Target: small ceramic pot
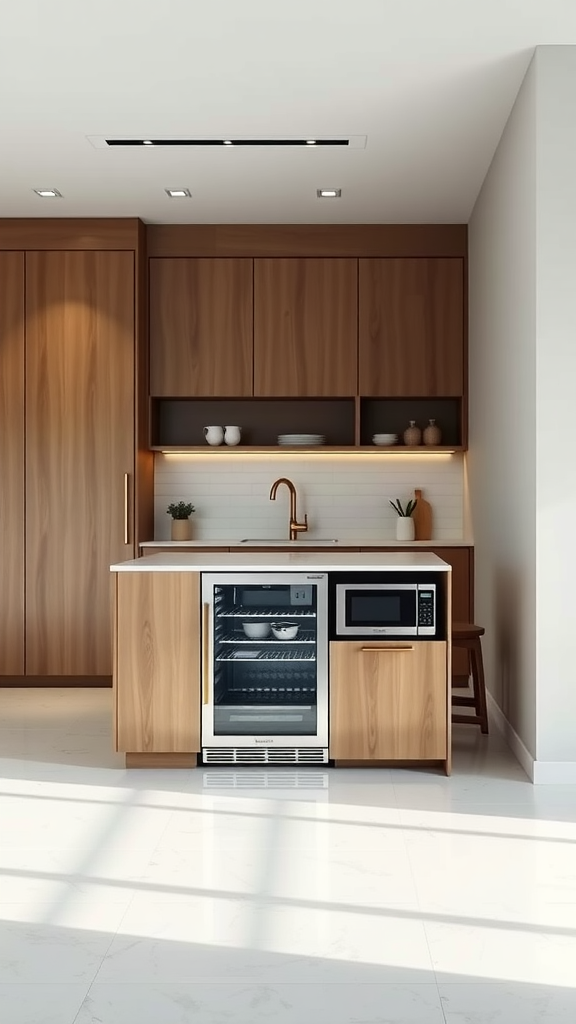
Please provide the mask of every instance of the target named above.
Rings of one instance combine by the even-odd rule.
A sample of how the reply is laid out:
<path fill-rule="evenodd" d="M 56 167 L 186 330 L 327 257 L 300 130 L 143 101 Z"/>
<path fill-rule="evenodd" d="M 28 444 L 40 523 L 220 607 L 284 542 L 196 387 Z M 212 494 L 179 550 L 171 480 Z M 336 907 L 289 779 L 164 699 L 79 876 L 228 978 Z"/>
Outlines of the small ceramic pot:
<path fill-rule="evenodd" d="M 192 539 L 192 525 L 190 519 L 173 519 L 171 527 L 171 539 L 174 541 L 187 541 Z"/>

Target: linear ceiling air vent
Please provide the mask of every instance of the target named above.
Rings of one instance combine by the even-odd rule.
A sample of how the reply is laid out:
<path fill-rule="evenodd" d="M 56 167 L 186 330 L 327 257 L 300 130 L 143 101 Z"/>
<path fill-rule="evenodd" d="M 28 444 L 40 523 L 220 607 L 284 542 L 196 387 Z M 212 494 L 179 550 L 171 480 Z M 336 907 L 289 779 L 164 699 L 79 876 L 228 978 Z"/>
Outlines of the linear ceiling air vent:
<path fill-rule="evenodd" d="M 299 147 L 309 149 L 327 147 L 366 148 L 366 136 L 300 137 L 256 138 L 238 138 L 233 136 L 216 138 L 156 138 L 152 136 L 138 138 L 124 137 L 87 136 L 89 142 L 96 148 L 131 147 L 155 148 L 166 147 L 224 147 L 228 148 L 239 147 Z"/>

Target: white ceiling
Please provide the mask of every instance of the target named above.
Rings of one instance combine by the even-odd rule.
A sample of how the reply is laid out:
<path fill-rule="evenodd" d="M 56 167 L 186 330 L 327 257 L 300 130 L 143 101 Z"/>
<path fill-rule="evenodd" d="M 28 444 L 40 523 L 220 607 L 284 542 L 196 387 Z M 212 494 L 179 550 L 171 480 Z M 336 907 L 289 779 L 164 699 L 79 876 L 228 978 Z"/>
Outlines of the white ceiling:
<path fill-rule="evenodd" d="M 0 216 L 138 216 L 148 222 L 273 223 L 466 222 L 536 45 L 576 44 L 576 0 L 49 0 L 17 0 L 3 4 L 0 22 Z M 364 149 L 97 149 L 86 136 L 207 137 L 332 136 L 366 135 Z M 32 189 L 56 186 L 63 194 L 63 200 L 39 199 Z M 341 187 L 341 200 L 317 200 L 317 187 Z M 165 187 L 190 187 L 193 199 L 169 200 Z"/>

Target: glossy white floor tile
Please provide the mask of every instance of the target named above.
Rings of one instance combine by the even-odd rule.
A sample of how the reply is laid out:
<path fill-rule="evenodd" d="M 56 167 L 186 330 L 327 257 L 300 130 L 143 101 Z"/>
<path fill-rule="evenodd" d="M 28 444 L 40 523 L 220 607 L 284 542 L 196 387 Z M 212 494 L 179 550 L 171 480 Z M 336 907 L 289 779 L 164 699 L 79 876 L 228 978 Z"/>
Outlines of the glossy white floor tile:
<path fill-rule="evenodd" d="M 77 1016 L 86 998 L 86 984 L 58 984 L 37 982 L 33 984 L 21 983 L 0 983 L 0 1020 L 5 1024 L 70 1024 L 78 1019 Z"/>
<path fill-rule="evenodd" d="M 498 735 L 483 737 L 476 728 L 457 727 L 454 738 L 454 775 L 449 779 L 432 770 L 204 769 L 193 771 L 126 771 L 111 745 L 111 691 L 110 690 L 0 690 L 0 1020 L 9 1024 L 190 1024 L 256 1024 L 269 1021 L 281 1024 L 500 1024 L 574 1024 L 576 1013 L 576 787 L 532 787 Z"/>
<path fill-rule="evenodd" d="M 339 984 L 336 999 L 325 986 L 316 984 L 268 985 L 264 983 L 211 985 L 171 984 L 135 985 L 101 984 L 96 982 L 74 1024 L 142 1024 L 264 1024 L 380 1024 L 387 1021 L 404 1024 L 445 1024 L 436 984 L 402 986 L 365 984 L 360 985 Z"/>

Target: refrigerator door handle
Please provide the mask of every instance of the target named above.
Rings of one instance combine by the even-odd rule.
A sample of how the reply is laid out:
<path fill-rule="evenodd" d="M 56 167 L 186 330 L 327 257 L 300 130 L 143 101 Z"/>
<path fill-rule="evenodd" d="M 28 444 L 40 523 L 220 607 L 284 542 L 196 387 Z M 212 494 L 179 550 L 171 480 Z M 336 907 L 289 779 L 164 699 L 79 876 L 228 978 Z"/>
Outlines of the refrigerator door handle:
<path fill-rule="evenodd" d="M 207 602 L 203 604 L 202 627 L 202 671 L 203 693 L 203 705 L 209 704 L 209 663 L 210 611 L 210 606 Z"/>

